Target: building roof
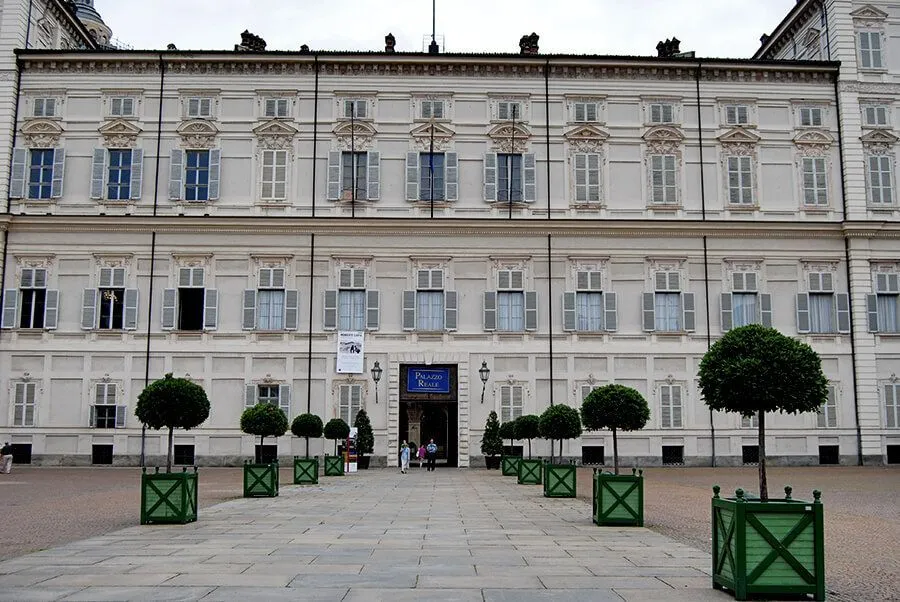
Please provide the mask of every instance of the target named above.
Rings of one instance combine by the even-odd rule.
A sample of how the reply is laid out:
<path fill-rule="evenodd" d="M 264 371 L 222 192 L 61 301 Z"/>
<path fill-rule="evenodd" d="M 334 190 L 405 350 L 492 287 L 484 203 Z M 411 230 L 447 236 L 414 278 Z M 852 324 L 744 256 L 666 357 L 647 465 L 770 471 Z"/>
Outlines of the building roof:
<path fill-rule="evenodd" d="M 821 7 L 821 0 L 797 0 L 796 4 L 761 45 L 751 59 L 758 59 L 769 58 L 775 54 L 788 43 L 793 33 L 804 24 L 815 9 Z"/>

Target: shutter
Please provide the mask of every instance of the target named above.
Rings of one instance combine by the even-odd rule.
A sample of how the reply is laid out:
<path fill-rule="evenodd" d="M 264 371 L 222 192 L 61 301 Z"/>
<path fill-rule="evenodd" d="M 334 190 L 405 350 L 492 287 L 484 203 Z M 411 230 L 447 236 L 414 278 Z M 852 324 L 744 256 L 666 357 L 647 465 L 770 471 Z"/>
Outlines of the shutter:
<path fill-rule="evenodd" d="M 536 201 L 536 159 L 534 153 L 525 153 L 523 156 L 523 198 L 525 202 L 532 202 Z"/>
<path fill-rule="evenodd" d="M 366 330 L 379 330 L 380 314 L 380 292 L 377 290 L 365 290 L 366 304 Z"/>
<path fill-rule="evenodd" d="M 218 199 L 220 195 L 220 183 L 221 161 L 221 149 L 211 149 L 209 152 L 209 159 L 208 200 L 212 201 Z"/>
<path fill-rule="evenodd" d="M 341 195 L 341 151 L 332 151 L 328 154 L 327 177 L 327 200 L 339 200 Z"/>
<path fill-rule="evenodd" d="M 44 314 L 44 329 L 53 330 L 57 328 L 58 320 L 59 290 L 48 289 L 46 292 Z"/>
<path fill-rule="evenodd" d="M 770 294 L 759 294 L 760 308 L 760 318 L 761 324 L 765 327 L 771 328 L 773 323 L 772 314 L 772 300 Z"/>
<path fill-rule="evenodd" d="M 180 268 L 178 278 L 178 287 L 190 287 L 192 282 L 192 273 L 191 268 Z"/>
<path fill-rule="evenodd" d="M 138 289 L 125 289 L 124 294 L 124 307 L 123 326 L 125 330 L 134 330 L 137 328 L 138 316 L 138 309 L 139 293 Z"/>
<path fill-rule="evenodd" d="M 484 155 L 483 180 L 483 195 L 485 201 L 492 202 L 497 200 L 497 153 L 487 153 Z"/>
<path fill-rule="evenodd" d="M 143 158 L 143 149 L 132 149 L 131 168 L 130 193 L 130 199 L 137 200 L 141 198 L 142 186 Z"/>
<path fill-rule="evenodd" d="M 326 290 L 324 293 L 323 329 L 329 330 L 333 330 L 337 328 L 337 316 L 338 294 L 338 290 Z"/>
<path fill-rule="evenodd" d="M 577 328 L 577 313 L 576 298 L 577 294 L 574 292 L 563 292 L 563 331 L 575 331 Z"/>
<path fill-rule="evenodd" d="M 744 274 L 745 285 L 745 289 L 749 292 L 757 292 L 757 274 L 754 272 L 748 272 Z"/>
<path fill-rule="evenodd" d="M 498 287 L 499 290 L 507 290 L 511 288 L 511 270 L 499 270 L 497 275 Z"/>
<path fill-rule="evenodd" d="M 291 401 L 291 390 L 290 385 L 282 384 L 279 387 L 279 406 L 289 420 L 290 419 Z"/>
<path fill-rule="evenodd" d="M 47 269 L 34 269 L 32 273 L 33 273 L 33 286 L 36 288 L 46 288 L 47 284 Z"/>
<path fill-rule="evenodd" d="M 169 192 L 169 200 L 182 200 L 184 188 L 183 186 L 184 174 L 184 151 L 180 149 L 172 149 L 170 157 Z"/>
<path fill-rule="evenodd" d="M 810 329 L 809 294 L 805 293 L 801 293 L 797 295 L 796 302 L 796 316 L 798 333 L 809 333 Z"/>
<path fill-rule="evenodd" d="M 672 421 L 671 394 L 671 387 L 668 385 L 662 385 L 660 388 L 661 414 L 661 427 L 666 428 L 671 427 Z"/>
<path fill-rule="evenodd" d="M 431 270 L 417 270 L 416 279 L 416 286 L 418 290 L 423 290 L 431 288 Z"/>
<path fill-rule="evenodd" d="M 655 282 L 655 291 L 667 291 L 668 289 L 667 272 L 656 272 L 654 276 Z"/>
<path fill-rule="evenodd" d="M 89 427 L 94 428 L 96 424 L 96 407 L 92 404 L 89 408 Z"/>
<path fill-rule="evenodd" d="M 204 329 L 211 330 L 217 329 L 218 303 L 218 293 L 217 289 L 205 289 L 204 296 L 204 314 L 203 321 Z"/>
<path fill-rule="evenodd" d="M 83 294 L 81 328 L 86 330 L 90 330 L 96 328 L 96 308 L 98 293 L 97 289 L 84 289 Z"/>
<path fill-rule="evenodd" d="M 242 312 L 242 330 L 253 330 L 256 326 L 256 317 L 257 291 L 254 289 L 245 289 L 243 293 Z"/>
<path fill-rule="evenodd" d="M 683 292 L 681 295 L 683 314 L 683 330 L 690 332 L 696 331 L 695 320 L 695 297 L 694 293 Z"/>
<path fill-rule="evenodd" d="M 868 328 L 869 332 L 878 332 L 878 318 L 877 299 L 877 295 L 873 294 L 866 295 L 866 304 L 868 320 Z M 5 319 L 5 312 L 4 317 Z"/>
<path fill-rule="evenodd" d="M 380 153 L 377 151 L 369 151 L 367 154 L 367 200 L 378 200 L 380 197 Z"/>
<path fill-rule="evenodd" d="M 419 186 L 420 182 L 419 161 L 419 153 L 410 151 L 406 155 L 406 198 L 410 201 L 415 201 L 419 200 Z"/>
<path fill-rule="evenodd" d="M 18 308 L 18 289 L 6 289 L 4 293 L 2 320 L 2 328 L 7 329 L 15 328 Z"/>
<path fill-rule="evenodd" d="M 617 293 L 613 292 L 606 292 L 602 294 L 604 310 L 604 326 L 606 331 L 611 332 L 617 331 Z"/>
<path fill-rule="evenodd" d="M 733 325 L 733 302 L 731 293 L 721 293 L 720 309 L 721 329 L 723 333 L 724 333 L 732 329 Z"/>
<path fill-rule="evenodd" d="M 245 388 L 245 400 L 244 402 L 245 408 L 254 406 L 256 403 L 256 394 L 257 390 L 256 386 L 252 384 L 248 384 Z"/>
<path fill-rule="evenodd" d="M 681 287 L 680 286 L 680 274 L 677 272 L 668 272 L 668 291 L 679 291 Z"/>
<path fill-rule="evenodd" d="M 533 291 L 527 291 L 524 293 L 525 317 L 525 331 L 536 331 L 538 328 L 538 317 L 537 296 L 537 292 Z"/>
<path fill-rule="evenodd" d="M 576 274 L 576 290 L 583 291 L 590 290 L 590 273 L 586 271 L 578 271 Z"/>
<path fill-rule="evenodd" d="M 163 295 L 162 306 L 161 328 L 164 330 L 172 330 L 176 328 L 177 305 L 178 289 L 164 289 Z"/>
<path fill-rule="evenodd" d="M 26 182 L 28 158 L 28 150 L 23 148 L 14 148 L 11 167 L 10 183 L 9 194 L 10 198 L 25 198 Z"/>
<path fill-rule="evenodd" d="M 106 162 L 107 152 L 105 148 L 94 148 L 93 153 L 91 173 L 91 183 L 90 194 L 92 199 L 102 199 L 105 197 L 104 193 L 106 169 Z"/>
<path fill-rule="evenodd" d="M 276 99 L 265 99 L 265 117 L 275 117 L 277 113 L 276 104 Z"/>
<path fill-rule="evenodd" d="M 34 284 L 35 278 L 35 269 L 24 268 L 26 269 L 22 269 L 20 277 L 20 284 L 21 288 L 32 288 L 36 285 Z"/>
<path fill-rule="evenodd" d="M 51 198 L 59 198 L 63 195 L 63 191 L 65 164 L 65 149 L 61 148 L 56 148 L 54 151 L 54 157 L 52 177 L 51 188 Z"/>
<path fill-rule="evenodd" d="M 642 300 L 643 330 L 646 331 L 651 332 L 655 330 L 655 293 L 642 293 Z"/>
<path fill-rule="evenodd" d="M 285 290 L 284 323 L 285 330 L 298 330 L 299 314 L 299 291 L 295 289 L 288 289 L 290 290 Z"/>
<path fill-rule="evenodd" d="M 115 428 L 123 428 L 126 426 L 127 406 L 120 405 L 116 407 Z"/>
<path fill-rule="evenodd" d="M 283 289 L 285 285 L 285 268 L 274 268 L 270 270 L 271 277 L 270 275 L 272 288 L 279 289 Z"/>
<path fill-rule="evenodd" d="M 445 152 L 445 199 L 448 201 L 454 201 L 458 200 L 458 154 L 455 152 Z"/>
<path fill-rule="evenodd" d="M 458 297 L 456 291 L 445 291 L 444 294 L 445 308 L 444 325 L 446 330 L 451 331 L 457 330 L 458 324 Z"/>
<path fill-rule="evenodd" d="M 510 281 L 509 288 L 515 290 L 522 290 L 524 287 L 524 272 L 520 270 L 511 270 L 509 274 Z"/>
<path fill-rule="evenodd" d="M 682 428 L 682 414 L 681 391 L 681 386 L 672 386 L 671 390 L 672 410 L 672 426 L 676 428 Z"/>
<path fill-rule="evenodd" d="M 850 316 L 850 305 L 849 294 L 845 293 L 838 293 L 834 295 L 836 305 L 837 329 L 838 333 L 850 333 L 851 329 Z"/>
<path fill-rule="evenodd" d="M 112 268 L 111 272 L 112 276 L 112 286 L 117 288 L 121 288 L 125 286 L 125 268 Z"/>
<path fill-rule="evenodd" d="M 487 331 L 492 331 L 496 330 L 497 324 L 497 293 L 494 291 L 485 291 L 483 294 L 483 328 Z"/>
<path fill-rule="evenodd" d="M 404 290 L 402 297 L 402 330 L 409 331 L 415 330 L 416 326 L 416 290 Z"/>
<path fill-rule="evenodd" d="M 430 271 L 431 281 L 430 285 L 432 289 L 443 289 L 444 287 L 443 276 L 444 278 L 444 273 L 442 269 L 435 269 Z"/>
<path fill-rule="evenodd" d="M 99 282 L 99 287 L 104 288 L 112 287 L 113 285 L 112 268 L 101 268 L 100 271 Z"/>

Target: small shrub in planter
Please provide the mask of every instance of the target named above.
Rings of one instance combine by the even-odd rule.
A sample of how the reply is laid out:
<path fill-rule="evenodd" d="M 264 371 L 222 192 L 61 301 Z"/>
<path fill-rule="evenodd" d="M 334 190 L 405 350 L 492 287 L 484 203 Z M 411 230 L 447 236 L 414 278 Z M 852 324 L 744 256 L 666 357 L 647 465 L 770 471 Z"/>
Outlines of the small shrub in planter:
<path fill-rule="evenodd" d="M 365 410 L 361 408 L 357 414 L 353 426 L 357 428 L 356 448 L 357 454 L 357 464 L 359 469 L 369 469 L 369 454 L 373 453 L 374 449 L 374 436 L 370 420 Z"/>
<path fill-rule="evenodd" d="M 323 432 L 326 439 L 334 440 L 334 456 L 325 456 L 325 461 L 324 472 L 325 476 L 344 476 L 344 461 L 342 457 L 337 455 L 337 450 L 338 440 L 344 440 L 349 436 L 350 428 L 346 422 L 339 418 L 334 418 L 325 425 Z"/>
<path fill-rule="evenodd" d="M 305 438 L 306 442 L 306 454 L 305 458 L 294 457 L 294 484 L 318 484 L 318 457 L 309 458 L 309 438 L 322 438 L 323 430 L 323 424 L 321 418 L 311 413 L 297 415 L 291 425 L 291 431 L 295 436 Z"/>
<path fill-rule="evenodd" d="M 503 443 L 500 433 L 500 424 L 497 415 L 495 411 L 491 411 L 486 421 L 485 427 L 481 442 L 481 451 L 484 456 L 487 469 L 499 469 L 500 465 L 500 461 L 497 456 L 502 453 Z"/>
<path fill-rule="evenodd" d="M 240 419 L 240 427 L 243 432 L 260 437 L 260 451 L 263 446 L 265 437 L 277 437 L 283 435 L 288 429 L 288 421 L 283 411 L 277 406 L 266 403 L 259 403 L 244 410 Z M 277 460 L 271 463 L 262 463 L 257 452 L 254 463 L 244 462 L 244 497 L 274 497 L 278 495 L 279 485 L 279 469 Z"/>
<path fill-rule="evenodd" d="M 184 470 L 180 473 L 171 473 L 174 428 L 191 429 L 201 424 L 209 417 L 210 403 L 203 388 L 187 379 L 174 378 L 170 372 L 164 378 L 149 384 L 139 396 L 135 414 L 142 423 L 153 429 L 168 428 L 166 473 L 148 474 L 142 471 L 141 498 L 141 524 L 156 523 L 183 523 L 195 521 L 197 517 L 197 472 L 190 473 Z"/>
<path fill-rule="evenodd" d="M 503 476 L 517 476 L 518 472 L 518 464 L 520 456 L 507 455 L 505 453 L 501 458 L 501 472 Z M 515 437 L 515 421 L 508 421 L 500 425 L 499 434 L 502 440 L 509 439 L 511 448 Z"/>
<path fill-rule="evenodd" d="M 540 435 L 551 442 L 551 457 L 550 462 L 544 465 L 543 479 L 544 497 L 575 497 L 577 477 L 576 466 L 572 464 L 554 464 L 554 450 L 555 442 L 559 440 L 560 461 L 562 457 L 562 450 L 563 440 L 572 439 L 580 437 L 582 432 L 581 421 L 577 410 L 566 405 L 558 404 L 547 408 L 540 417 L 539 424 Z"/>
<path fill-rule="evenodd" d="M 824 523 L 819 491 L 814 491 L 814 503 L 791 500 L 789 487 L 784 500 L 770 500 L 768 496 L 765 451 L 765 415 L 769 412 L 798 413 L 816 411 L 827 399 L 827 381 L 822 371 L 820 358 L 812 348 L 773 329 L 757 325 L 749 325 L 730 330 L 706 352 L 700 364 L 699 374 L 700 388 L 707 405 L 712 409 L 757 417 L 759 449 L 759 500 L 749 501 L 740 489 L 734 498 L 719 498 L 717 486 L 712 502 L 713 540 L 713 587 L 729 589 L 741 600 L 752 594 L 772 596 L 811 594 L 818 600 L 824 600 Z"/>
<path fill-rule="evenodd" d="M 515 424 L 516 439 L 528 441 L 528 459 L 522 458 L 519 462 L 517 475 L 519 484 L 541 484 L 542 480 L 542 459 L 531 459 L 531 440 L 540 437 L 539 417 L 535 415 L 525 415 L 516 419 Z"/>

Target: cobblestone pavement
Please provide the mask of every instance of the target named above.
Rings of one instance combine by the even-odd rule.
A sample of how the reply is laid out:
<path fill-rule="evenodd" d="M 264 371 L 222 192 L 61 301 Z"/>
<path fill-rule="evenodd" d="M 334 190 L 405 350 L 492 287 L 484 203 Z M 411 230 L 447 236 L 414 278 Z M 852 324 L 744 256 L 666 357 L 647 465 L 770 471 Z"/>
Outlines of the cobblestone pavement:
<path fill-rule="evenodd" d="M 318 600 L 599 601 L 683 600 L 724 602 L 732 598 L 710 588 L 710 555 L 644 528 L 600 528 L 591 524 L 589 504 L 579 499 L 546 499 L 538 486 L 520 486 L 495 471 L 415 470 L 404 476 L 393 470 L 373 470 L 343 477 L 322 479 L 320 486 L 284 486 L 278 498 L 233 499 L 201 510 L 199 522 L 183 525 L 133 526 L 0 562 L 0 600 L 205 600 L 291 599 Z M 70 517 L 92 513 L 94 509 L 81 506 L 78 512 L 62 512 Z M 211 483 L 202 470 L 200 491 Z"/>
<path fill-rule="evenodd" d="M 888 600 L 900 600 L 900 470 L 896 467 L 806 467 L 786 468 L 774 467 L 767 470 L 770 497 L 783 494 L 783 486 L 792 485 L 794 498 L 812 500 L 812 489 L 821 489 L 825 511 L 826 563 L 826 585 L 830 600 L 837 602 Z M 711 547 L 710 502 L 712 485 L 720 484 L 723 494 L 732 494 L 737 487 L 758 492 L 757 467 L 723 468 L 688 468 L 668 467 L 645 470 L 645 526 L 681 542 L 709 552 Z M 589 500 L 591 495 L 590 469 L 582 468 L 579 473 L 578 494 Z"/>

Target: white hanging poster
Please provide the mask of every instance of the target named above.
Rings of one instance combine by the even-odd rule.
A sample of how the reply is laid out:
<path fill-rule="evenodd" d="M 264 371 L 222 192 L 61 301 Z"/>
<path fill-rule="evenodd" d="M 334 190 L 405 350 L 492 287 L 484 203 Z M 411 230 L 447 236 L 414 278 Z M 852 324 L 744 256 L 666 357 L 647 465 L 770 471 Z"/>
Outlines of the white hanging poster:
<path fill-rule="evenodd" d="M 364 333 L 355 331 L 338 332 L 337 365 L 337 373 L 360 374 L 364 373 L 364 359 L 363 355 Z"/>

